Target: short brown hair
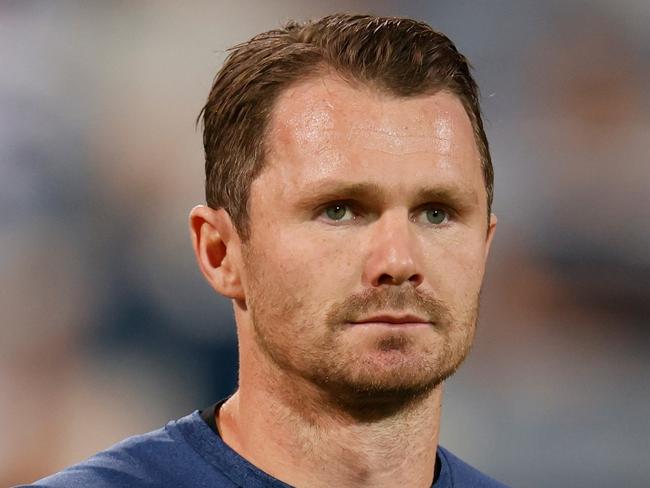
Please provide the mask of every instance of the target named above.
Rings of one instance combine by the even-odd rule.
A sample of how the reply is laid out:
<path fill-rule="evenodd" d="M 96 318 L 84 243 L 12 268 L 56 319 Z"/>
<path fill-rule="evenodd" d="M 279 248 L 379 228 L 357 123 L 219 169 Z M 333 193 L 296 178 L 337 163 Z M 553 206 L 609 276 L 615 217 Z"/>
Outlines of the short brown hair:
<path fill-rule="evenodd" d="M 264 165 L 265 155 L 264 139 L 273 106 L 279 94 L 291 84 L 322 71 L 324 67 L 332 68 L 345 79 L 361 82 L 396 96 L 406 97 L 446 90 L 459 97 L 471 121 L 480 155 L 487 193 L 488 219 L 493 197 L 493 171 L 487 138 L 483 127 L 477 86 L 471 74 L 468 61 L 448 38 L 425 23 L 403 18 L 362 15 L 336 14 L 305 23 L 289 22 L 284 28 L 266 32 L 232 48 L 223 66 L 216 76 L 207 101 L 198 117 L 203 119 L 207 202 L 211 208 L 226 208 L 243 240 L 248 237 L 248 200 L 251 184 Z"/>

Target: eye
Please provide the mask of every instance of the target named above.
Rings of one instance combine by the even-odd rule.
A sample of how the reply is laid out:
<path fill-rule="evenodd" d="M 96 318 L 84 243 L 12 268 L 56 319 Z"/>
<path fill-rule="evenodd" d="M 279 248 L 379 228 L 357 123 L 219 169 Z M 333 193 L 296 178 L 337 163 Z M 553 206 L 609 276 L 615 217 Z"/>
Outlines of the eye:
<path fill-rule="evenodd" d="M 351 211 L 350 206 L 342 203 L 337 203 L 325 207 L 321 213 L 324 217 L 331 221 L 337 222 L 348 221 L 354 220 L 355 216 L 353 212 Z"/>
<path fill-rule="evenodd" d="M 423 210 L 420 219 L 423 223 L 433 225 L 440 225 L 446 223 L 449 219 L 449 212 L 441 207 L 430 207 Z"/>

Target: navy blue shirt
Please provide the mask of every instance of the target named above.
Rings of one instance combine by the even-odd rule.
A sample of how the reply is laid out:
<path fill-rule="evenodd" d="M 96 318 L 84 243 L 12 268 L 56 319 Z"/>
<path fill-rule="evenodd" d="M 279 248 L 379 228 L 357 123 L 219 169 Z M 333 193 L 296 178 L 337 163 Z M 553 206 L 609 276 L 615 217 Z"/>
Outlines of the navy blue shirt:
<path fill-rule="evenodd" d="M 206 487 L 286 488 L 291 486 L 268 475 L 247 461 L 225 444 L 220 436 L 204 420 L 196 410 L 190 415 L 168 423 L 165 427 L 149 433 L 129 438 L 116 445 L 58 473 L 26 486 L 56 488 L 103 488 L 107 487 L 134 488 L 197 488 Z M 440 446 L 437 453 L 439 464 L 438 475 L 432 487 L 437 488 L 506 488 L 501 483 L 494 481 L 468 465 Z"/>

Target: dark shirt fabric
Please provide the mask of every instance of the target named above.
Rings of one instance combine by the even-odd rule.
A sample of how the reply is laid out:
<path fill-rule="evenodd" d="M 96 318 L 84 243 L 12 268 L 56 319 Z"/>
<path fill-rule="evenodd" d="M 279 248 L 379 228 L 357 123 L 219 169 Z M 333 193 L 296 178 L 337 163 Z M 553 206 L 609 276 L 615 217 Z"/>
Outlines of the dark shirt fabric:
<path fill-rule="evenodd" d="M 216 429 L 212 414 L 221 402 L 202 413 L 198 411 L 177 420 L 169 422 L 165 427 L 149 433 L 128 438 L 114 446 L 60 472 L 29 485 L 20 485 L 24 487 L 71 488 L 154 488 L 215 488 L 219 487 L 230 488 L 238 487 L 253 488 L 291 488 L 287 484 L 272 477 L 254 466 L 225 444 Z M 439 467 L 432 488 L 508 488 L 502 484 L 477 471 L 440 446 L 437 453 Z"/>

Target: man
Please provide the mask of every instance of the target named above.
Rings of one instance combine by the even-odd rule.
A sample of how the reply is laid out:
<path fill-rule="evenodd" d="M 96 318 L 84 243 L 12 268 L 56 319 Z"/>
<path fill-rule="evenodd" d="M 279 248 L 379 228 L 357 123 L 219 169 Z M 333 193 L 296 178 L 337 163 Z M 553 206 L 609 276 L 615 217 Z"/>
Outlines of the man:
<path fill-rule="evenodd" d="M 424 24 L 406 19 L 335 15 L 261 34 L 234 49 L 217 76 L 203 111 L 207 204 L 190 211 L 190 230 L 199 266 L 213 289 L 232 300 L 238 331 L 240 358 L 239 389 L 223 402 L 168 424 L 164 429 L 127 440 L 67 470 L 38 482 L 35 486 L 304 487 L 503 487 L 438 446 L 443 381 L 458 368 L 470 348 L 476 325 L 480 287 L 497 218 L 491 213 L 493 172 L 475 86 L 466 61 L 447 38 Z"/>

